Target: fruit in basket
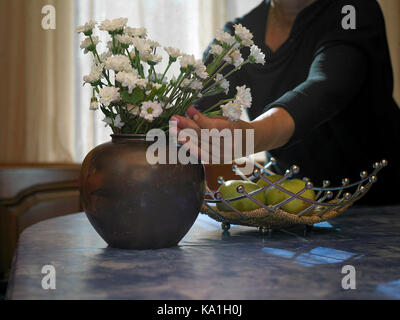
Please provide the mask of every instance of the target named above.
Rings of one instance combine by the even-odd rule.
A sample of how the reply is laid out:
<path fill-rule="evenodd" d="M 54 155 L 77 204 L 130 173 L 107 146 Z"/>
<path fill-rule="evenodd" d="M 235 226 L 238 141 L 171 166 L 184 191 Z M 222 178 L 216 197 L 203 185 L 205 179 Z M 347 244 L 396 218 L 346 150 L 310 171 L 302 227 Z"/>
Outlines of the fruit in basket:
<path fill-rule="evenodd" d="M 268 205 L 274 205 L 283 201 L 291 197 L 290 195 L 286 193 L 275 188 L 272 187 L 265 190 L 266 203 Z M 285 204 L 281 208 L 287 212 L 293 214 L 297 214 L 311 205 L 311 204 L 305 201 L 298 199 L 294 199 Z M 305 187 L 305 182 L 299 179 L 289 179 L 278 184 L 283 188 L 293 193 L 297 193 Z M 312 200 L 315 200 L 316 196 L 314 190 L 309 189 L 304 192 L 300 195 L 304 198 Z"/>
<path fill-rule="evenodd" d="M 221 193 L 222 197 L 227 200 L 228 199 L 244 195 L 237 191 L 237 186 L 242 185 L 247 193 L 260 189 L 260 186 L 255 183 L 247 181 L 239 180 L 231 180 L 225 182 L 221 185 L 217 191 Z M 240 212 L 249 211 L 256 209 L 261 207 L 256 203 L 247 197 L 245 198 L 229 202 L 229 204 Z M 265 203 L 265 192 L 260 192 L 252 196 L 261 203 Z M 222 202 L 217 203 L 217 208 L 222 211 L 231 211 L 233 210 Z"/>
<path fill-rule="evenodd" d="M 274 175 L 266 176 L 262 176 L 272 182 L 274 182 L 278 180 L 284 176 L 276 174 Z M 257 184 L 261 187 L 265 187 L 263 186 L 270 185 L 266 181 L 260 178 L 257 182 Z"/>

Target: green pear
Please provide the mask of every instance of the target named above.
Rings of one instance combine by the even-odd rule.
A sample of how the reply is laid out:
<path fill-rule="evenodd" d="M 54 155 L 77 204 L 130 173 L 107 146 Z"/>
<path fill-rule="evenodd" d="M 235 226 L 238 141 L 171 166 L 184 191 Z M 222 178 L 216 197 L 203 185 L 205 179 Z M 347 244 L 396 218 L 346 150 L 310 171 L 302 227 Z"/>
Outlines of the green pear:
<path fill-rule="evenodd" d="M 224 199 L 228 199 L 237 197 L 243 195 L 237 191 L 237 186 L 242 185 L 247 193 L 260 189 L 259 185 L 255 183 L 241 180 L 231 180 L 225 182 L 220 186 L 218 190 L 221 194 Z M 240 212 L 250 211 L 261 207 L 250 199 L 246 197 L 246 198 L 241 199 L 229 202 L 229 204 Z M 265 203 L 265 192 L 260 192 L 252 196 L 261 203 Z M 217 208 L 222 211 L 233 211 L 228 206 L 221 202 L 217 204 Z"/>
<path fill-rule="evenodd" d="M 291 196 L 275 188 L 270 188 L 265 191 L 266 201 L 266 205 L 274 205 L 283 201 Z M 297 214 L 303 210 L 309 207 L 311 204 L 305 201 L 298 199 L 294 199 L 282 206 L 282 209 L 289 213 L 293 214 Z M 293 193 L 297 193 L 305 187 L 305 182 L 299 179 L 289 179 L 278 184 L 283 188 Z M 306 199 L 315 200 L 316 196 L 314 190 L 308 189 L 300 195 Z"/>

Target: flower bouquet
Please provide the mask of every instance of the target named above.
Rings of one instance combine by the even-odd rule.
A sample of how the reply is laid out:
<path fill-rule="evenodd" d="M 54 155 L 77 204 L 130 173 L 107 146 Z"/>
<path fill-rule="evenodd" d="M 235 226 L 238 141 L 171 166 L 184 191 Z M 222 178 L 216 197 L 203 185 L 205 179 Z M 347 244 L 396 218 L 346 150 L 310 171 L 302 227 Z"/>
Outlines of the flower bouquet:
<path fill-rule="evenodd" d="M 207 66 L 192 55 L 181 53 L 178 49 L 170 47 L 162 48 L 167 52 L 169 59 L 164 70 L 158 70 L 162 57 L 159 53 L 160 43 L 147 38 L 146 28 L 128 28 L 126 17 L 101 22 L 98 29 L 109 34 L 106 52 L 99 53 L 97 47 L 100 41 L 95 34 L 96 22 L 91 21 L 77 28 L 77 32 L 82 33 L 86 36 L 80 46 L 86 53 L 93 53 L 94 62 L 90 74 L 84 77 L 84 83 L 92 85 L 93 93 L 89 109 L 96 110 L 101 109 L 105 116 L 104 121 L 115 134 L 145 134 L 154 127 L 167 131 L 170 117 L 175 114 L 184 116 L 189 106 L 198 102 L 204 97 L 216 95 L 222 92 L 228 93 L 229 89 L 228 77 L 247 63 L 264 63 L 265 56 L 253 42 L 251 32 L 240 24 L 234 26 L 234 36 L 219 29 L 216 34 L 216 41 L 212 45 L 207 58 L 209 62 Z M 220 101 L 203 112 L 206 116 L 223 115 L 233 122 L 240 118 L 243 108 L 250 108 L 252 99 L 250 89 L 242 86 L 236 88 L 237 92 L 234 97 Z M 176 77 L 168 78 L 168 72 L 173 63 L 180 63 L 180 74 Z M 250 54 L 245 61 L 240 51 L 245 47 L 250 47 Z M 225 68 L 233 64 L 233 69 L 223 74 Z"/>

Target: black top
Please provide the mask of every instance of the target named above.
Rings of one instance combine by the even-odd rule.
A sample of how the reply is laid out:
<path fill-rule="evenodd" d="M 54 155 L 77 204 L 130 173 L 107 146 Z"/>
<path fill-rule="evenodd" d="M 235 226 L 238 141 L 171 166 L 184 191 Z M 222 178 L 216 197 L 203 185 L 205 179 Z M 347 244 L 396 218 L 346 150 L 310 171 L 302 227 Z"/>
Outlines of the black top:
<path fill-rule="evenodd" d="M 341 179 L 347 177 L 354 181 L 358 180 L 360 171 L 365 170 L 372 172 L 371 164 L 386 158 L 389 162 L 389 166 L 380 172 L 378 182 L 363 199 L 364 203 L 375 204 L 399 202 L 400 194 L 395 187 L 400 178 L 400 159 L 396 152 L 400 146 L 400 111 L 392 97 L 393 79 L 383 17 L 379 6 L 375 0 L 318 0 L 302 10 L 296 18 L 289 37 L 285 43 L 273 53 L 265 43 L 265 32 L 270 2 L 265 0 L 256 8 L 244 16 L 226 24 L 225 31 L 233 33 L 233 24 L 240 23 L 254 34 L 254 42 L 266 55 L 266 65 L 248 64 L 229 78 L 231 85 L 230 95 L 235 94 L 237 85 L 244 84 L 251 88 L 253 99 L 252 107 L 248 111 L 250 119 L 255 118 L 273 106 L 280 106 L 287 110 L 296 122 L 294 135 L 286 145 L 269 153 L 278 159 L 279 170 L 285 169 L 296 163 L 301 168 L 300 175 L 308 177 L 317 185 L 326 178 L 336 185 L 341 183 Z M 342 28 L 342 7 L 346 5 L 353 5 L 356 11 L 356 30 Z M 213 102 L 209 99 L 201 102 L 199 107 L 210 106 Z M 248 54 L 248 50 L 244 55 L 244 59 Z"/>

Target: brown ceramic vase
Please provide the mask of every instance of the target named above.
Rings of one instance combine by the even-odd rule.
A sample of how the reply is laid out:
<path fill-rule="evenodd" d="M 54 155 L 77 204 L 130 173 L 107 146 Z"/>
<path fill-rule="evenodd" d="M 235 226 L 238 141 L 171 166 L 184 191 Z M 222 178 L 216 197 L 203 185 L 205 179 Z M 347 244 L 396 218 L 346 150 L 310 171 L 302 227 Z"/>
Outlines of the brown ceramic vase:
<path fill-rule="evenodd" d="M 204 166 L 200 164 L 149 164 L 146 158 L 146 150 L 154 142 L 147 142 L 144 135 L 112 135 L 112 141 L 98 146 L 91 151 L 83 161 L 80 178 L 80 191 L 84 209 L 87 216 L 92 225 L 98 233 L 111 247 L 127 249 L 153 249 L 169 247 L 177 244 L 190 229 L 197 217 L 204 198 L 205 188 Z"/>

